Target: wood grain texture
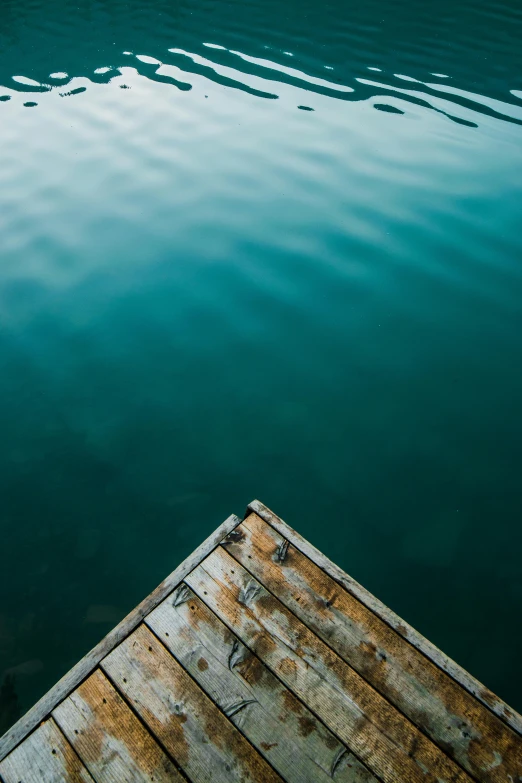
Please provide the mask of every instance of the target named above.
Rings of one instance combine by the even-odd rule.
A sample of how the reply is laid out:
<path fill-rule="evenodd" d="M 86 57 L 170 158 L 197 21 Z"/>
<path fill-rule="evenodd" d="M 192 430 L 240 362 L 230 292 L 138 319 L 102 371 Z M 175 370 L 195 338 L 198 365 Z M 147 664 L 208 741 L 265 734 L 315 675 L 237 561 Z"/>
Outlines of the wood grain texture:
<path fill-rule="evenodd" d="M 28 736 L 23 744 L 19 746 L 0 763 L 0 773 L 5 783 L 94 783 L 93 779 L 82 763 L 73 749 L 52 719 L 49 719 Z"/>
<path fill-rule="evenodd" d="M 60 705 L 53 712 L 53 716 L 87 768 L 98 783 L 120 783 L 127 780 L 133 783 L 149 783 L 153 781 L 160 783 L 184 783 L 183 779 L 171 761 L 116 691 L 101 671 L 97 670 Z"/>
<path fill-rule="evenodd" d="M 209 696 L 288 783 L 326 783 L 333 779 L 339 783 L 376 783 L 376 779 L 346 748 L 230 631 L 186 585 L 182 585 L 146 618 L 146 623 Z"/>
<path fill-rule="evenodd" d="M 257 514 L 337 582 L 417 649 L 495 714 L 516 732 L 522 736 L 522 716 L 513 709 L 433 644 L 397 615 L 310 543 L 267 507 L 256 499 L 247 508 L 246 516 L 253 512 Z"/>
<path fill-rule="evenodd" d="M 136 628 L 145 616 L 166 597 L 203 558 L 242 521 L 236 515 L 232 515 L 218 528 L 141 603 L 134 609 L 95 647 L 83 658 L 15 724 L 0 739 L 0 762 L 15 747 L 43 720 L 51 713 L 55 706 L 70 694 L 99 664 L 102 659 L 123 639 Z"/>
<path fill-rule="evenodd" d="M 259 502 L 253 502 L 243 523 L 233 515 L 0 740 L 0 783 L 121 783 L 189 781 L 196 783 L 283 783 L 379 783 L 522 783 L 522 718 L 427 641 Z"/>
<path fill-rule="evenodd" d="M 446 752 L 482 783 L 502 783 L 522 777 L 522 740 L 515 732 L 348 592 L 253 512 L 225 543 L 228 552 L 246 568 L 308 627 L 441 747 Z"/>
<path fill-rule="evenodd" d="M 281 783 L 281 779 L 199 687 L 149 629 L 142 625 L 104 660 L 102 665 L 118 688 L 122 691 L 150 730 L 173 756 L 192 783 L 246 783 L 254 780 L 260 783 Z"/>
<path fill-rule="evenodd" d="M 472 779 L 451 760 L 304 625 L 221 547 L 209 555 L 186 579 L 190 587 L 273 672 L 379 777 L 387 783 L 403 780 L 412 783 L 467 783 Z"/>

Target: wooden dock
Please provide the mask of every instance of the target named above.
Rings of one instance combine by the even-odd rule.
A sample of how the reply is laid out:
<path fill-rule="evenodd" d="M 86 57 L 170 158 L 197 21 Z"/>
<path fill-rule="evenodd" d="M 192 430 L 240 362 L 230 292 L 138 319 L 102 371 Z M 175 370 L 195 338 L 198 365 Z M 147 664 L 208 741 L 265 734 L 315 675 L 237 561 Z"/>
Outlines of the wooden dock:
<path fill-rule="evenodd" d="M 4 783 L 128 783 L 180 781 L 223 783 L 238 782 L 337 783 L 522 783 L 522 718 L 421 636 L 259 502 L 249 505 L 244 521 L 232 516 L 0 740 L 0 780 Z"/>

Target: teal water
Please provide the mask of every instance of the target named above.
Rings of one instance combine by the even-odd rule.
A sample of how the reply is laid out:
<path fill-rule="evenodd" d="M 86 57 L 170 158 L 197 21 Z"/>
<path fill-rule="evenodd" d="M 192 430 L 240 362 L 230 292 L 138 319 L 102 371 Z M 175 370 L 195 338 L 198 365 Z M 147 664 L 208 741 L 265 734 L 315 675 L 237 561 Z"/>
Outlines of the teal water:
<path fill-rule="evenodd" d="M 242 513 L 247 502 L 257 496 L 515 708 L 522 709 L 521 652 L 522 546 L 522 6 L 514 1 L 427 5 L 379 0 L 354 5 L 338 2 L 107 0 L 3 0 L 0 19 L 0 681 L 4 681 L 1 729 L 26 709 L 231 512 Z"/>

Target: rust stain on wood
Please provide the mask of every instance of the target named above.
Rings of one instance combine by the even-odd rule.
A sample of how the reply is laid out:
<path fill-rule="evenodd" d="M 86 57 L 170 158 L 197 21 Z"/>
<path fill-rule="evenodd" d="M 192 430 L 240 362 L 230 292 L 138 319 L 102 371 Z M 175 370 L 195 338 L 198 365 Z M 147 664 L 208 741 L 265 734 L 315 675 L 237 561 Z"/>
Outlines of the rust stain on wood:
<path fill-rule="evenodd" d="M 260 744 L 263 749 L 268 752 L 268 750 L 269 752 L 272 748 L 277 747 L 278 743 L 273 743 L 261 742 Z"/>
<path fill-rule="evenodd" d="M 308 737 L 311 732 L 315 730 L 316 726 L 315 721 L 308 717 L 299 717 L 300 732 L 304 737 Z"/>

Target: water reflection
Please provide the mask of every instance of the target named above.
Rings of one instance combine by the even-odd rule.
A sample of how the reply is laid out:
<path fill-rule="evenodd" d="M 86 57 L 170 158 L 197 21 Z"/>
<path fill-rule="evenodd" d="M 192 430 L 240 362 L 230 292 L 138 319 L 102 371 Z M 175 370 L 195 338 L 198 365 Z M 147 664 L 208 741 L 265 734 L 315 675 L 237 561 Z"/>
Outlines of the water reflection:
<path fill-rule="evenodd" d="M 3 1 L 0 21 L 0 680 L 3 727 L 53 683 L 225 517 L 257 495 L 297 525 L 300 531 L 508 701 L 522 703 L 517 677 L 522 640 L 513 623 L 521 597 L 519 512 L 521 504 L 522 288 L 520 205 L 522 198 L 521 5 L 483 2 L 438 5 L 437 11 L 402 0 L 373 0 L 348 6 L 344 1 L 100 0 Z M 483 639 L 484 606 L 488 610 L 489 638 Z"/>
<path fill-rule="evenodd" d="M 309 92 L 312 102 L 314 93 L 340 100 L 371 102 L 377 110 L 405 115 L 409 103 L 439 112 L 457 123 L 476 128 L 482 115 L 518 124 L 522 124 L 522 105 L 508 100 L 501 101 L 461 89 L 448 84 L 446 74 L 431 74 L 446 81 L 440 83 L 431 81 L 427 82 L 404 74 L 387 74 L 371 65 L 368 70 L 381 72 L 381 81 L 355 76 L 348 83 L 318 77 L 268 58 L 253 57 L 242 52 L 227 49 L 219 44 L 202 43 L 199 50 L 206 55 L 172 47 L 157 57 L 125 51 L 120 54 L 119 64 L 98 66 L 90 75 L 72 77 L 63 72 L 53 73 L 40 82 L 26 76 L 16 75 L 0 86 L 0 100 L 8 101 L 18 93 L 33 94 L 56 92 L 63 98 L 74 96 L 86 91 L 83 81 L 86 77 L 92 85 L 111 85 L 116 88 L 128 89 L 136 75 L 186 91 L 192 88 L 191 76 L 198 75 L 218 85 L 240 90 L 263 99 L 293 98 L 288 92 L 282 92 L 279 85 L 285 85 Z M 403 82 L 415 83 L 415 89 L 406 89 Z M 24 106 L 35 106 L 36 102 L 25 102 Z M 333 66 L 322 66 L 327 69 L 335 74 Z M 517 90 L 511 90 L 510 96 L 517 96 Z"/>
<path fill-rule="evenodd" d="M 522 117 L 518 86 L 508 78 L 518 78 L 519 53 L 515 46 L 516 34 L 506 37 L 504 28 L 522 29 L 520 9 L 506 4 L 494 7 L 464 5 L 444 16 L 443 9 L 435 17 L 411 15 L 407 1 L 384 5 L 376 0 L 348 11 L 332 0 L 322 12 L 310 1 L 291 18 L 275 4 L 241 3 L 168 3 L 157 0 L 146 8 L 134 0 L 130 3 L 82 1 L 73 12 L 55 0 L 44 8 L 36 4 L 23 8 L 9 0 L 3 10 L 4 25 L 0 33 L 0 100 L 7 102 L 18 93 L 34 93 L 34 103 L 50 92 L 69 98 L 87 90 L 85 83 L 128 88 L 134 74 L 190 91 L 196 74 L 217 84 L 268 99 L 287 97 L 278 85 L 293 86 L 300 90 L 349 101 L 371 101 L 378 110 L 405 114 L 408 103 L 430 108 L 461 124 L 476 128 L 482 114 L 520 124 Z M 444 72 L 426 70 L 431 64 L 444 63 Z M 53 44 L 47 47 L 36 37 L 38 31 Z M 379 80 L 368 78 L 364 72 L 380 73 Z M 25 62 L 28 71 L 19 73 L 20 65 Z M 399 62 L 407 69 L 394 69 Z M 406 89 L 404 82 L 416 85 Z M 483 49 L 489 56 L 478 56 Z"/>

